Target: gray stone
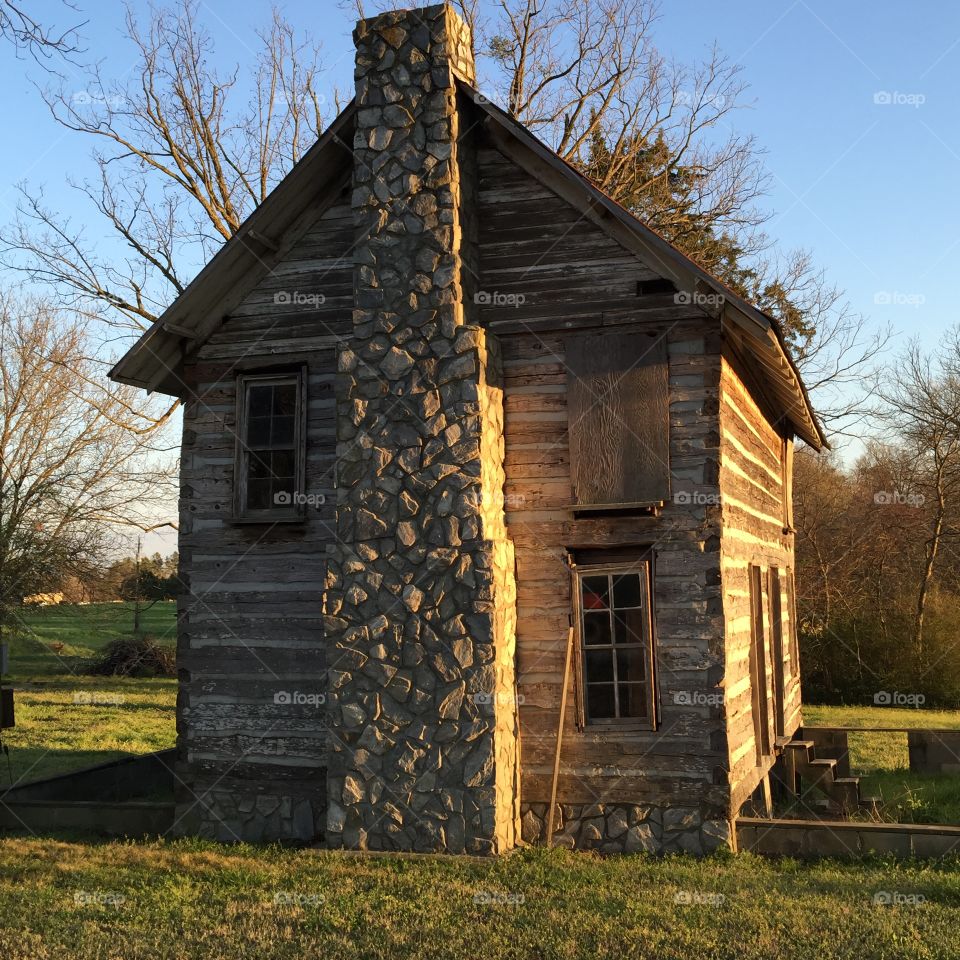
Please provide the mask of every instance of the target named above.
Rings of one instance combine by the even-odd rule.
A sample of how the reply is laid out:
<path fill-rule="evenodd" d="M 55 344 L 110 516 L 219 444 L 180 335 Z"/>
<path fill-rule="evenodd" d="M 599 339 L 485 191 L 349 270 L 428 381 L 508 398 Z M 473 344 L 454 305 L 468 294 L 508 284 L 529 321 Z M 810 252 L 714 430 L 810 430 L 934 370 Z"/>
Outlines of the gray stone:
<path fill-rule="evenodd" d="M 389 351 L 380 363 L 380 368 L 389 379 L 395 380 L 407 372 L 412 367 L 414 362 L 412 357 L 406 351 L 394 346 Z"/>
<path fill-rule="evenodd" d="M 645 823 L 640 823 L 630 827 L 627 833 L 624 848 L 626 853 L 644 852 L 649 853 L 657 852 L 658 844 L 651 826 Z"/>
<path fill-rule="evenodd" d="M 618 807 L 613 810 L 608 816 L 606 828 L 607 834 L 611 839 L 617 839 L 627 832 L 629 825 L 627 813 L 623 809 Z"/>
<path fill-rule="evenodd" d="M 700 815 L 698 811 L 687 808 L 669 807 L 663 811 L 663 817 L 662 821 L 664 830 L 668 832 L 686 830 L 700 825 Z"/>

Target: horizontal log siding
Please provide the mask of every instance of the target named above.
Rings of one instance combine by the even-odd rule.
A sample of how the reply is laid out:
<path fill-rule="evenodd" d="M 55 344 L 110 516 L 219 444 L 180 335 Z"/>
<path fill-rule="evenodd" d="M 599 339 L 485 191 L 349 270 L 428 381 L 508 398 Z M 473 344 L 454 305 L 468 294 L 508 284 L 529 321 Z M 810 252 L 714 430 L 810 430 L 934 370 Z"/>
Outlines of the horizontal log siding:
<path fill-rule="evenodd" d="M 719 499 L 718 487 L 720 342 L 713 322 L 694 308 L 675 304 L 672 295 L 637 296 L 637 282 L 654 274 L 574 210 L 491 149 L 479 151 L 481 291 L 518 298 L 514 306 L 484 305 L 480 313 L 502 339 L 505 379 L 506 506 L 509 531 L 516 548 L 518 593 L 518 669 L 522 754 L 522 803 L 548 801 L 567 633 L 572 607 L 565 547 L 656 544 L 655 602 L 662 726 L 654 733 L 577 732 L 571 698 L 568 707 L 558 797 L 560 803 L 634 802 L 728 808 L 724 773 L 728 752 L 717 706 L 682 701 L 719 692 L 724 654 L 719 581 L 719 508 L 705 501 Z M 567 421 L 564 337 L 555 327 L 583 323 L 662 333 L 667 338 L 670 382 L 670 448 L 673 494 L 691 494 L 687 502 L 668 502 L 661 516 L 573 519 Z"/>
<path fill-rule="evenodd" d="M 190 395 L 185 403 L 180 512 L 180 564 L 188 590 L 179 602 L 178 658 L 181 671 L 179 741 L 186 774 L 196 788 L 212 787 L 243 796 L 261 792 L 303 795 L 322 802 L 328 737 L 324 704 L 285 705 L 273 702 L 276 692 L 326 694 L 326 662 L 321 610 L 327 547 L 334 540 L 335 374 L 337 341 L 349 334 L 351 322 L 353 222 L 348 198 L 345 194 L 312 225 L 283 262 L 249 294 L 188 367 Z M 328 503 L 318 508 L 308 507 L 303 525 L 239 525 L 232 523 L 236 411 L 235 379 L 239 370 L 267 369 L 279 360 L 305 363 L 308 368 L 306 494 L 325 494 Z M 294 295 L 317 300 L 296 303 Z"/>
<path fill-rule="evenodd" d="M 720 473 L 723 524 L 722 545 L 722 572 L 724 617 L 726 625 L 726 666 L 725 699 L 730 754 L 731 798 L 735 811 L 754 790 L 773 761 L 757 766 L 751 696 L 749 657 L 751 638 L 748 572 L 749 564 L 758 564 L 762 571 L 768 702 L 773 703 L 773 672 L 768 569 L 775 565 L 780 571 L 785 689 L 785 735 L 790 736 L 800 724 L 800 676 L 790 670 L 791 631 L 788 578 L 793 565 L 793 536 L 784 532 L 781 438 L 769 415 L 760 408 L 745 383 L 746 376 L 732 357 L 724 357 L 722 366 L 720 417 L 721 428 Z M 771 705 L 770 718 L 771 742 L 775 729 Z"/>

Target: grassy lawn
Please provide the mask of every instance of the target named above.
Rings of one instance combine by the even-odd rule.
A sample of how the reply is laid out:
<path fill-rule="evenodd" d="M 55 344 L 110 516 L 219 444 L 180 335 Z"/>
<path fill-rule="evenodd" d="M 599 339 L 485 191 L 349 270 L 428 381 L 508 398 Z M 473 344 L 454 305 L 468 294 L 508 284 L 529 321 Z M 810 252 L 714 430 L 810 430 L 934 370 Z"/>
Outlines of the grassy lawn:
<path fill-rule="evenodd" d="M 26 631 L 11 640 L 11 678 L 16 691 L 16 727 L 3 734 L 10 751 L 10 765 L 0 756 L 0 788 L 12 783 L 37 779 L 133 753 L 143 753 L 174 745 L 176 679 L 139 679 L 85 676 L 81 665 L 116 637 L 133 636 L 133 605 L 108 603 L 84 606 L 56 606 L 37 608 L 26 613 Z M 143 613 L 142 631 L 163 642 L 175 643 L 176 616 L 174 603 L 159 603 Z"/>
<path fill-rule="evenodd" d="M 884 801 L 883 819 L 896 822 L 960 824 L 960 776 L 933 776 L 910 773 L 906 733 L 848 733 L 852 774 L 862 775 L 863 793 L 882 797 Z M 960 712 L 919 709 L 901 709 L 881 707 L 843 707 L 804 705 L 804 722 L 812 726 L 828 726 L 960 729 Z"/>
<path fill-rule="evenodd" d="M 323 956 L 372 960 L 488 957 L 575 960 L 582 958 L 713 960 L 934 958 L 960 956 L 960 861 L 940 863 L 764 861 L 747 855 L 692 858 L 597 857 L 563 851 L 527 850 L 498 860 L 351 857 L 329 851 L 225 846 L 198 841 L 95 843 L 8 835 L 0 840 L 0 956 L 5 960 L 175 960 Z M 28 779 L 130 753 L 161 749 L 174 741 L 175 681 L 88 677 L 75 672 L 80 661 L 132 627 L 129 607 L 103 604 L 103 608 L 48 608 L 31 614 L 30 632 L 12 647 L 12 669 L 18 692 L 18 727 L 8 733 L 16 773 Z M 807 707 L 807 723 L 906 726 L 893 710 L 860 711 L 857 721 L 834 708 Z M 881 740 L 856 760 L 876 765 L 872 774 L 903 778 L 897 745 Z M 146 632 L 173 641 L 173 606 L 154 607 Z M 960 725 L 960 718 L 945 713 L 942 724 L 911 711 L 918 725 Z"/>
<path fill-rule="evenodd" d="M 538 849 L 483 863 L 459 858 L 426 860 L 357 858 L 330 852 L 227 847 L 197 842 L 85 845 L 11 838 L 0 843 L 0 955 L 9 960 L 185 958 L 299 957 L 377 958 L 655 958 L 659 960 L 855 958 L 955 958 L 960 936 L 960 870 L 956 865 L 898 864 L 875 861 L 862 864 L 766 862 L 748 856 L 706 859 L 621 857 L 603 861 L 588 855 Z M 885 893 L 894 904 L 875 903 Z"/>

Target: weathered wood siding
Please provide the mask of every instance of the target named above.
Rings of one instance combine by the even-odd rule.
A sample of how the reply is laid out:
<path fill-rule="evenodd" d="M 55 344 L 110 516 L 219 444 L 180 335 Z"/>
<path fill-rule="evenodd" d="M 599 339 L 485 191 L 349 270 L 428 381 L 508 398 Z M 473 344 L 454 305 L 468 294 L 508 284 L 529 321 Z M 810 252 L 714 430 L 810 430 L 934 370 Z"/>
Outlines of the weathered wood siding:
<path fill-rule="evenodd" d="M 725 811 L 727 749 L 717 704 L 724 658 L 719 578 L 718 395 L 720 372 L 720 344 L 716 322 L 695 307 L 676 303 L 672 294 L 638 296 L 637 282 L 655 276 L 650 270 L 571 207 L 491 148 L 479 152 L 480 288 L 488 296 L 480 315 L 501 338 L 505 373 L 506 502 L 509 533 L 515 544 L 518 573 L 518 662 L 522 755 L 522 801 L 526 804 L 548 801 L 566 642 L 572 608 L 570 574 L 565 561 L 567 547 L 655 546 L 654 597 L 661 724 L 656 732 L 577 732 L 572 696 L 567 709 L 558 799 L 571 805 L 610 802 L 704 805 Z M 666 339 L 669 370 L 671 500 L 660 515 L 573 518 L 564 332 L 588 329 L 658 335 Z"/>
<path fill-rule="evenodd" d="M 779 568 L 782 617 L 785 735 L 790 736 L 800 724 L 800 695 L 799 672 L 792 667 L 793 631 L 788 583 L 793 571 L 793 534 L 785 532 L 783 423 L 775 427 L 774 418 L 758 404 L 747 384 L 749 377 L 734 357 L 726 355 L 722 364 L 720 416 L 720 486 L 722 497 L 722 573 L 724 616 L 726 628 L 726 667 L 725 694 L 730 757 L 732 801 L 735 809 L 751 794 L 773 762 L 772 755 L 758 767 L 751 700 L 750 663 L 751 625 L 748 572 L 751 563 L 761 567 L 763 627 L 767 682 L 764 701 L 768 706 L 771 740 L 775 739 L 773 645 L 769 569 Z"/>
<path fill-rule="evenodd" d="M 179 601 L 179 666 L 181 671 L 179 733 L 182 764 L 195 789 L 216 788 L 243 798 L 258 793 L 311 798 L 319 811 L 326 790 L 322 775 L 327 747 L 325 714 L 326 664 L 322 622 L 322 603 L 327 547 L 334 539 L 335 399 L 336 343 L 349 333 L 351 322 L 353 220 L 346 192 L 303 235 L 280 266 L 246 297 L 223 326 L 200 350 L 187 371 L 190 393 L 185 403 L 180 512 L 180 563 L 189 590 Z M 326 504 L 308 507 L 303 524 L 242 525 L 232 522 L 236 413 L 235 378 L 239 371 L 263 371 L 280 362 L 308 365 L 306 494 L 326 496 Z M 320 704 L 276 703 L 276 693 L 321 695 Z"/>

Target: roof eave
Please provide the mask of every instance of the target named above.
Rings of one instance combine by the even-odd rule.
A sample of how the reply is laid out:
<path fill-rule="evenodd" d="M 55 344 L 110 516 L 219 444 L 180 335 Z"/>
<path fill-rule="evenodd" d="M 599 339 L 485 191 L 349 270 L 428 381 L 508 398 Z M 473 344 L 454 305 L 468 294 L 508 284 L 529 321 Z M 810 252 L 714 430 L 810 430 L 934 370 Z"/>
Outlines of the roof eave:
<path fill-rule="evenodd" d="M 740 321 L 739 325 L 753 337 L 771 343 L 789 370 L 788 378 L 797 397 L 799 415 L 794 423 L 798 435 L 817 449 L 829 446 L 810 402 L 808 392 L 773 320 L 672 245 L 628 210 L 608 196 L 512 117 L 461 79 L 460 85 L 489 120 L 506 130 L 556 171 L 580 185 L 598 205 L 641 238 L 650 253 L 653 263 L 663 268 L 680 289 L 690 290 L 699 282 L 720 294 L 725 310 L 730 310 Z"/>
<path fill-rule="evenodd" d="M 281 234 L 296 220 L 298 199 L 315 166 L 334 145 L 352 154 L 352 143 L 345 143 L 341 137 L 353 121 L 356 111 L 352 100 L 287 175 L 201 270 L 191 282 L 113 367 L 107 375 L 116 382 L 180 396 L 184 389 L 177 370 L 189 345 L 203 341 L 206 328 L 220 322 L 220 316 L 211 316 L 212 311 L 235 285 L 229 280 L 233 274 L 261 273 L 271 268 L 281 250 L 273 234 Z M 336 180 L 338 166 L 334 162 L 330 179 Z"/>

